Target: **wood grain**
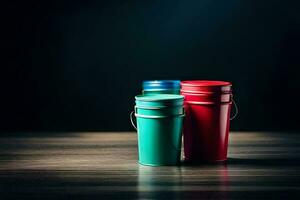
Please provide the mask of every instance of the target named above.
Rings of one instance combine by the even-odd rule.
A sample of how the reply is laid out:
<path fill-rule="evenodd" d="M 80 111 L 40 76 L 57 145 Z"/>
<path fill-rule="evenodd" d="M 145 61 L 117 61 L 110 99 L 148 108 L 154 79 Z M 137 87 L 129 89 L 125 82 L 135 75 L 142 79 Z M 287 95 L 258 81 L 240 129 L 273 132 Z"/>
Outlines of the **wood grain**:
<path fill-rule="evenodd" d="M 0 137 L 0 199 L 132 199 L 276 199 L 300 198 L 300 135 L 296 133 L 248 132 L 234 132 L 230 134 L 229 160 L 222 164 L 183 165 L 176 167 L 148 167 L 137 164 L 137 138 L 135 133 L 125 132 L 116 133 L 112 132 L 80 132 L 76 133 L 18 133 L 6 134 Z"/>

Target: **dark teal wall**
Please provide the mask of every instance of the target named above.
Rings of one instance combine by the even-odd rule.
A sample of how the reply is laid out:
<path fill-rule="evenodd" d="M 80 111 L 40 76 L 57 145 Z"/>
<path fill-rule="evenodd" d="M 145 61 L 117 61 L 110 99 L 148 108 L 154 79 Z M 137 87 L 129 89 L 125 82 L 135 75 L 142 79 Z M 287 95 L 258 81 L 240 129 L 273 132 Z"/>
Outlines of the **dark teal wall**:
<path fill-rule="evenodd" d="M 170 0 L 148 1 L 72 1 L 51 0 L 47 1 L 12 1 L 2 6 L 2 47 L 5 53 L 1 62 L 1 131 L 26 130 L 132 130 L 128 115 L 133 106 L 134 96 L 140 92 L 141 80 L 148 79 L 218 79 L 233 82 L 235 98 L 240 108 L 240 115 L 232 124 L 233 130 L 299 130 L 299 70 L 300 22 L 299 5 L 293 1 L 230 0 L 224 1 L 209 0 L 179 1 Z"/>

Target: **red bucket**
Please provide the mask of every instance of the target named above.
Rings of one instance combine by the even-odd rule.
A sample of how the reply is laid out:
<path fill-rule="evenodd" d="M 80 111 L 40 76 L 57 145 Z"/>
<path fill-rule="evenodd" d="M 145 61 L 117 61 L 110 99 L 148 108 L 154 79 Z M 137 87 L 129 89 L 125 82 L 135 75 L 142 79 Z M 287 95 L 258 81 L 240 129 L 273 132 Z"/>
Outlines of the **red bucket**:
<path fill-rule="evenodd" d="M 189 162 L 210 162 L 223 161 L 227 160 L 228 138 L 229 134 L 230 116 L 232 101 L 232 92 L 231 88 L 232 84 L 230 82 L 218 81 L 197 80 L 193 81 L 181 81 L 181 94 L 185 97 L 184 104 L 186 116 L 183 127 L 184 143 L 184 152 L 185 160 Z"/>

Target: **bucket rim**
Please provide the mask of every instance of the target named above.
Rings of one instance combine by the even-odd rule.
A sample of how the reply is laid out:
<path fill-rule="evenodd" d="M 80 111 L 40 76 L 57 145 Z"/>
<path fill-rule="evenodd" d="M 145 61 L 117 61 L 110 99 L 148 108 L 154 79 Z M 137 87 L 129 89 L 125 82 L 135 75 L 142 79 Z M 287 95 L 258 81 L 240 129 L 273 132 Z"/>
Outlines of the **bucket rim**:
<path fill-rule="evenodd" d="M 176 88 L 158 88 L 144 89 L 141 91 L 169 91 L 176 90 L 180 91 L 180 87 Z"/>
<path fill-rule="evenodd" d="M 217 87 L 228 86 L 232 86 L 232 83 L 227 81 L 213 80 L 184 80 L 186 81 L 181 81 L 180 85 L 182 86 L 186 86 L 203 87 Z"/>
<path fill-rule="evenodd" d="M 183 118 L 185 117 L 185 113 L 172 115 L 147 115 L 135 113 L 136 114 L 134 114 L 136 118 L 142 118 L 155 119 L 170 118 L 174 118 L 178 117 L 179 118 Z"/>
<path fill-rule="evenodd" d="M 183 100 L 184 98 L 184 96 L 183 95 L 175 94 L 153 94 L 151 95 L 136 95 L 135 98 L 136 101 L 144 101 L 149 102 L 166 101 L 170 101 Z"/>
<path fill-rule="evenodd" d="M 186 95 L 197 96 L 215 96 L 228 95 L 232 95 L 233 90 L 223 91 L 197 91 L 185 90 L 181 90 L 181 95 L 186 96 Z"/>
<path fill-rule="evenodd" d="M 171 109 L 182 108 L 184 104 L 184 102 L 182 102 L 182 104 L 175 105 L 159 106 L 148 106 L 142 105 L 144 106 L 137 105 L 133 106 L 137 109 L 148 110 L 164 110 Z"/>
<path fill-rule="evenodd" d="M 144 90 L 153 89 L 153 88 L 164 89 L 172 89 L 179 88 L 180 90 L 180 80 L 146 80 L 144 81 L 143 82 L 143 86 Z"/>
<path fill-rule="evenodd" d="M 228 104 L 232 104 L 232 100 L 228 101 L 223 101 L 225 102 L 221 101 L 185 101 L 185 105 L 193 104 L 194 105 L 219 105 Z"/>

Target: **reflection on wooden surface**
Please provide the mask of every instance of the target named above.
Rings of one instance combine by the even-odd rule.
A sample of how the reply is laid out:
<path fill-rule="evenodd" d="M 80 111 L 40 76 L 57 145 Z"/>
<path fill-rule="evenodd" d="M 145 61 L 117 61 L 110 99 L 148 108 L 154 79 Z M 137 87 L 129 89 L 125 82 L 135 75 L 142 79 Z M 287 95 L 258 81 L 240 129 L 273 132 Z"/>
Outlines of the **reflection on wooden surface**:
<path fill-rule="evenodd" d="M 18 133 L 10 134 L 0 137 L 0 199 L 9 199 L 13 198 L 24 199 L 54 199 L 63 198 L 78 199 L 83 197 L 93 199 L 211 199 L 277 199 L 300 198 L 300 135 L 293 133 L 262 133 L 252 132 L 230 133 L 229 159 L 227 163 L 210 165 L 205 164 L 197 165 L 182 165 L 178 167 L 148 167 L 137 164 L 137 142 L 135 133 L 83 133 Z"/>

